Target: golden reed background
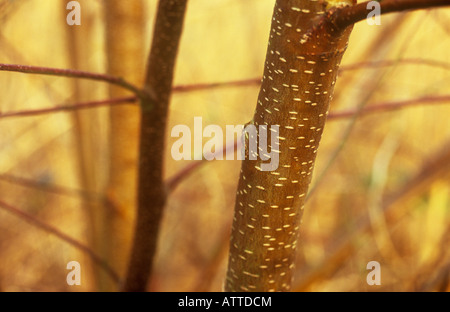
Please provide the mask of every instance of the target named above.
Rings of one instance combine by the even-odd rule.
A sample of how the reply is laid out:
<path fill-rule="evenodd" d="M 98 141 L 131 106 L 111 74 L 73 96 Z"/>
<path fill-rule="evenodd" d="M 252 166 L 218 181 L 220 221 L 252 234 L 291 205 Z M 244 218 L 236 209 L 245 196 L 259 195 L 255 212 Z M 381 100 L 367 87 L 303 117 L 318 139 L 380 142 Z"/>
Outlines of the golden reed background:
<path fill-rule="evenodd" d="M 319 151 L 313 181 L 314 185 L 340 145 L 344 144 L 307 203 L 303 221 L 294 290 L 323 291 L 390 291 L 449 290 L 450 252 L 450 149 L 449 102 L 437 105 L 424 101 L 413 107 L 358 117 L 346 139 L 352 119 L 328 120 Z M 119 274 L 123 274 L 134 216 L 133 157 L 133 125 L 139 121 L 133 107 L 122 111 L 99 108 L 76 113 L 60 113 L 31 117 L 0 119 L 0 199 L 52 226 L 89 246 L 108 261 Z M 105 1 L 81 1 L 82 25 L 75 28 L 66 25 L 65 0 L 24 0 L 20 1 L 0 1 L 0 63 L 20 64 L 85 70 L 94 72 L 122 74 L 130 81 L 141 83 L 153 25 L 156 1 L 143 1 L 144 5 L 127 8 L 121 27 L 116 25 L 121 19 L 106 18 L 106 12 L 115 13 L 105 7 Z M 382 16 L 382 26 L 369 26 L 364 22 L 358 23 L 353 31 L 331 106 L 331 113 L 389 102 L 450 94 L 450 10 L 439 10 Z M 171 195 L 165 213 L 155 271 L 149 291 L 220 291 L 225 275 L 229 234 L 240 165 L 239 161 L 216 161 L 203 166 L 185 180 Z M 274 0 L 190 0 L 175 78 L 175 85 L 230 81 L 261 77 Z M 115 286 L 89 256 L 56 237 L 0 209 L 0 291 L 81 291 L 114 290 Z M 51 107 L 81 101 L 105 99 L 117 93 L 104 83 L 84 82 L 63 78 L 0 72 L 0 113 Z M 244 124 L 252 118 L 258 93 L 257 84 L 175 94 L 171 102 L 169 128 L 180 123 L 192 126 L 194 116 L 203 116 L 203 124 L 231 125 Z M 171 159 L 170 147 L 175 140 L 167 133 L 165 177 L 170 178 L 190 162 Z M 82 265 L 82 286 L 66 285 L 66 264 L 74 259 Z M 382 271 L 382 286 L 366 285 L 366 264 L 372 260 L 380 261 Z M 385 61 L 393 62 L 349 70 L 352 63 Z M 74 192 L 52 192 L 52 185 L 89 192 L 89 196 Z M 357 219 L 365 214 L 370 216 L 368 225 L 359 230 Z M 111 39 L 135 52 L 121 52 Z M 35 181 L 31 187 L 17 177 Z M 121 127 L 129 134 L 118 138 Z M 132 35 L 126 29 L 144 29 Z M 381 209 L 389 209 L 385 217 Z"/>

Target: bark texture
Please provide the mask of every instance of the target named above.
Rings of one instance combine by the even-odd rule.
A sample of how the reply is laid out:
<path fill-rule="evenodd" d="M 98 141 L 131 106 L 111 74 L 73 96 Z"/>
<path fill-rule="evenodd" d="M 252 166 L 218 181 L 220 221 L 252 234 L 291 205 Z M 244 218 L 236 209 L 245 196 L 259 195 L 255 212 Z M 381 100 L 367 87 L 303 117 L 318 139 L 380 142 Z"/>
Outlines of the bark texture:
<path fill-rule="evenodd" d="M 262 171 L 261 166 L 265 161 L 244 159 L 242 166 L 236 199 L 227 276 L 225 286 L 225 291 L 289 291 L 293 274 L 299 229 L 305 200 L 312 175 L 317 151 L 326 120 L 340 62 L 347 45 L 352 27 L 339 31 L 326 22 L 328 18 L 334 10 L 334 5 L 350 5 L 352 1 L 329 2 L 312 0 L 276 0 L 262 84 L 258 99 L 258 103 L 252 123 L 256 126 L 263 125 L 279 125 L 279 133 L 271 133 L 279 136 L 279 146 L 268 146 L 274 151 L 279 152 L 279 167 L 272 171 Z"/>

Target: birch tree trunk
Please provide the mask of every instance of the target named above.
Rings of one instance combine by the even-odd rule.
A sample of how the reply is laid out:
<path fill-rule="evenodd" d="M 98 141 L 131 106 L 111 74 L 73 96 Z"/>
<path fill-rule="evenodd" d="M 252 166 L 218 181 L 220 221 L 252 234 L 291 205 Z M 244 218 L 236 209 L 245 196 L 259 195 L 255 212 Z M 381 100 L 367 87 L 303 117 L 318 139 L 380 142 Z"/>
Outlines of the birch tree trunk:
<path fill-rule="evenodd" d="M 279 132 L 271 135 L 278 135 L 279 145 L 269 146 L 273 152 L 279 152 L 279 167 L 272 171 L 261 171 L 265 161 L 244 159 L 242 166 L 236 199 L 227 276 L 225 286 L 225 291 L 289 291 L 293 274 L 298 235 L 306 196 L 312 175 L 317 151 L 326 120 L 340 62 L 347 45 L 352 26 L 339 31 L 332 24 L 324 22 L 334 7 L 352 5 L 357 1 L 276 0 L 262 84 L 258 99 L 258 103 L 252 122 L 257 128 L 261 125 L 279 125 Z"/>

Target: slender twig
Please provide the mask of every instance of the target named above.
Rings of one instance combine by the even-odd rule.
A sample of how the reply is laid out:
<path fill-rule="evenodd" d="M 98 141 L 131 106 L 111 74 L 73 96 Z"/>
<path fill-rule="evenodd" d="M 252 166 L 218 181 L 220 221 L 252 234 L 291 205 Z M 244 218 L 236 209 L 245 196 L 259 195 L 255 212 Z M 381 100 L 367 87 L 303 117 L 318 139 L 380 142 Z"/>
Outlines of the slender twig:
<path fill-rule="evenodd" d="M 84 200 L 101 200 L 101 195 L 99 194 L 90 193 L 80 189 L 74 189 L 55 185 L 51 185 L 46 183 L 42 183 L 35 180 L 19 177 L 13 175 L 7 174 L 0 174 L 0 181 L 22 186 L 23 187 L 37 189 L 37 190 L 58 195 L 60 195 L 80 198 Z"/>
<path fill-rule="evenodd" d="M 442 68 L 440 69 L 450 70 L 450 63 L 446 62 L 438 61 L 430 59 L 414 58 L 404 58 L 406 59 L 392 60 L 384 60 L 369 62 L 360 62 L 341 66 L 339 70 L 340 73 L 346 71 L 364 69 L 371 68 L 388 67 L 393 66 L 413 64 L 422 65 L 433 67 Z"/>
<path fill-rule="evenodd" d="M 177 186 L 200 167 L 209 162 L 204 158 L 200 161 L 194 161 L 189 164 L 166 181 L 166 186 L 169 193 L 174 191 Z M 234 141 L 228 142 L 219 150 L 213 153 L 213 155 L 221 155 L 237 151 L 241 148 L 241 140 Z"/>
<path fill-rule="evenodd" d="M 337 9 L 327 21 L 338 29 L 342 30 L 353 24 L 366 19 L 370 11 L 367 8 L 368 1 L 353 6 L 349 6 Z M 384 0 L 379 2 L 381 10 L 381 14 L 385 14 L 395 12 L 399 12 L 409 10 L 416 10 L 450 5 L 450 0 Z"/>
<path fill-rule="evenodd" d="M 138 88 L 120 77 L 111 76 L 106 74 L 101 74 L 69 69 L 62 69 L 43 67 L 22 65 L 8 64 L 0 64 L 0 71 L 7 71 L 24 73 L 33 74 L 37 74 L 54 76 L 76 78 L 86 79 L 106 82 L 117 85 L 131 91 L 139 97 L 143 96 L 142 91 Z"/>
<path fill-rule="evenodd" d="M 206 83 L 200 84 L 180 85 L 174 86 L 173 91 L 175 93 L 180 93 L 194 91 L 204 90 L 213 88 L 226 87 L 240 87 L 253 86 L 251 85 L 258 86 L 261 84 L 261 78 L 252 78 L 248 79 L 240 80 L 224 82 Z"/>
<path fill-rule="evenodd" d="M 109 100 L 93 101 L 67 105 L 63 105 L 55 107 L 41 109 L 31 110 L 27 110 L 15 112 L 3 113 L 5 114 L 0 113 L 0 119 L 15 117 L 19 117 L 34 116 L 45 114 L 62 112 L 71 111 L 82 109 L 87 109 L 100 107 L 107 106 L 111 106 L 135 103 L 138 99 L 137 97 L 124 97 L 126 98 L 108 99 Z"/>
<path fill-rule="evenodd" d="M 33 216 L 2 201 L 0 201 L 0 208 L 13 214 L 23 220 L 51 234 L 68 243 L 74 247 L 84 252 L 89 255 L 91 259 L 107 272 L 112 279 L 116 282 L 119 282 L 119 277 L 117 273 L 110 267 L 106 261 L 102 259 L 91 249 L 80 242 L 65 234 L 59 230 L 54 227 L 47 224 L 37 219 Z"/>
<path fill-rule="evenodd" d="M 339 69 L 339 73 L 347 71 L 357 70 L 369 68 L 388 67 L 395 65 L 401 65 L 414 64 L 440 68 L 446 70 L 450 70 L 450 63 L 428 59 L 412 58 L 404 58 L 406 59 L 394 60 L 384 60 L 369 62 L 360 62 L 346 65 L 342 65 Z M 172 91 L 175 93 L 181 93 L 186 92 L 207 90 L 216 88 L 227 87 L 237 87 L 260 86 L 261 82 L 261 77 L 223 82 L 218 82 L 198 84 L 179 85 L 175 86 Z"/>
<path fill-rule="evenodd" d="M 328 121 L 340 119 L 350 118 L 356 114 L 363 115 L 375 113 L 380 112 L 387 112 L 425 103 L 428 104 L 441 104 L 446 102 L 450 102 L 450 95 L 443 95 L 441 96 L 429 96 L 413 99 L 401 101 L 393 102 L 387 102 L 375 104 L 371 106 L 365 107 L 362 111 L 358 112 L 357 110 L 351 110 L 338 112 L 334 112 L 330 113 L 328 117 Z"/>

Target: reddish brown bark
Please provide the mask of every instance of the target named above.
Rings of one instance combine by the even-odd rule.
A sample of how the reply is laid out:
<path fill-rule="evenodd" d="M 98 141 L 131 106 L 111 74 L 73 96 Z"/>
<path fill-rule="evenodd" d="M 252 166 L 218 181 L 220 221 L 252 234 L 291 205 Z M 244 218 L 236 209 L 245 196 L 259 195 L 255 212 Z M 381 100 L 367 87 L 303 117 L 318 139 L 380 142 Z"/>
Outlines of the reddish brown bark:
<path fill-rule="evenodd" d="M 236 200 L 232 232 L 229 261 L 225 291 L 289 291 L 294 267 L 295 252 L 297 245 L 299 228 L 306 196 L 311 179 L 318 146 L 321 138 L 333 91 L 340 61 L 346 48 L 351 28 L 336 32 L 320 19 L 326 11 L 326 3 L 307 0 L 278 0 L 275 6 L 262 85 L 255 114 L 252 122 L 256 125 L 279 125 L 279 146 L 270 146 L 279 152 L 279 167 L 272 171 L 261 171 L 262 160 L 243 160 Z"/>

